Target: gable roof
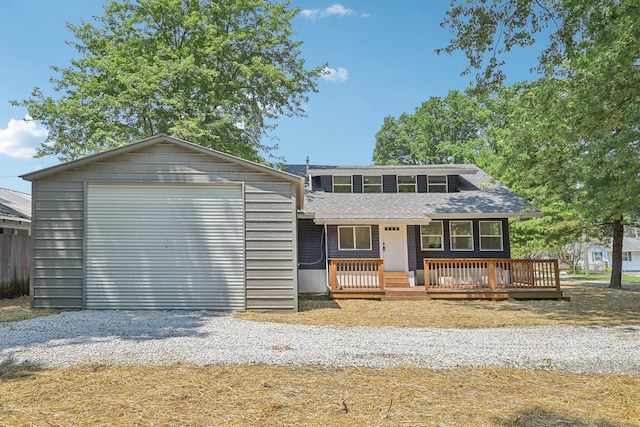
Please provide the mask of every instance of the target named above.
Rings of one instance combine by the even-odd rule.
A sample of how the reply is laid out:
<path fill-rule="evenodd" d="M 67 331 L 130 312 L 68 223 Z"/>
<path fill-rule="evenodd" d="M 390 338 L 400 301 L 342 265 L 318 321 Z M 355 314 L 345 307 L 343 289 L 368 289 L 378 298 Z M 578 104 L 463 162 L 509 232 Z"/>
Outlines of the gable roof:
<path fill-rule="evenodd" d="M 20 176 L 27 181 L 36 181 L 53 175 L 61 172 L 84 166 L 94 162 L 108 159 L 116 156 L 160 143 L 169 143 L 210 156 L 214 158 L 234 163 L 240 166 L 268 174 L 283 180 L 293 183 L 296 187 L 297 198 L 299 207 L 302 207 L 304 199 L 304 180 L 298 176 L 234 156 L 204 147 L 199 145 L 166 135 L 161 134 L 146 139 L 99 153 L 26 174 Z"/>
<path fill-rule="evenodd" d="M 375 170 L 392 174 L 409 171 L 413 174 L 425 174 L 437 172 L 451 174 L 459 174 L 460 192 L 450 193 L 327 193 L 320 191 L 305 193 L 305 207 L 301 213 L 301 217 L 312 218 L 318 223 L 359 223 L 369 220 L 388 222 L 396 221 L 418 223 L 427 223 L 433 219 L 452 218 L 493 218 L 516 217 L 524 218 L 540 216 L 542 212 L 532 209 L 529 203 L 511 190 L 495 180 L 475 165 L 465 164 L 461 165 L 434 165 L 403 167 L 393 166 L 389 167 L 377 166 Z M 314 167 L 316 173 L 322 170 L 326 173 L 345 170 L 354 171 L 355 167 L 323 168 Z M 370 166 L 358 170 L 372 170 Z"/>
<path fill-rule="evenodd" d="M 2 188 L 0 188 L 0 220 L 27 221 L 31 220 L 31 195 L 13 190 Z"/>

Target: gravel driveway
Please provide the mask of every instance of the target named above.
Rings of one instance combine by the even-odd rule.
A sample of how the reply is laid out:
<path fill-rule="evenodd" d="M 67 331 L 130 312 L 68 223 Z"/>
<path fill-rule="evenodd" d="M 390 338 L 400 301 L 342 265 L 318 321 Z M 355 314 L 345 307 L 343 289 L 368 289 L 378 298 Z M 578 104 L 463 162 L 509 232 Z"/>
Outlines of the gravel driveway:
<path fill-rule="evenodd" d="M 84 363 L 159 365 L 176 363 L 209 364 L 265 364 L 387 367 L 405 365 L 439 369 L 461 366 L 481 366 L 498 365 L 586 373 L 627 373 L 640 375 L 640 326 L 612 327 L 569 326 L 563 327 L 524 327 L 477 329 L 440 329 L 345 327 L 323 327 L 254 322 L 236 319 L 231 314 L 195 311 L 76 311 L 0 326 L 0 363 L 12 362 L 60 366 Z"/>

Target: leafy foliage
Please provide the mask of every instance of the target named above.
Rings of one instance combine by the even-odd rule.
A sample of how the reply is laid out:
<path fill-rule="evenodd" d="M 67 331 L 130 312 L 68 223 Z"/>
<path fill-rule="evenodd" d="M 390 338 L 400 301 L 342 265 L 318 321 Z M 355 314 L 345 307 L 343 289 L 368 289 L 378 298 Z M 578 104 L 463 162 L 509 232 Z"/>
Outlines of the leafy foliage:
<path fill-rule="evenodd" d="M 463 50 L 470 61 L 466 70 L 479 69 L 477 80 L 481 87 L 490 88 L 504 80 L 504 55 L 516 46 L 529 46 L 538 38 L 549 41 L 539 58 L 537 70 L 541 76 L 537 81 L 525 85 L 511 114 L 510 141 L 503 145 L 504 157 L 509 159 L 505 172 L 528 189 L 533 200 L 545 206 L 558 202 L 569 204 L 583 218 L 588 218 L 591 224 L 610 224 L 613 229 L 613 256 L 612 287 L 620 287 L 623 225 L 639 216 L 640 172 L 639 130 L 638 125 L 640 94 L 640 2 L 636 0 L 523 0 L 487 2 L 480 0 L 454 0 L 443 25 L 450 27 L 455 37 L 443 51 Z"/>
<path fill-rule="evenodd" d="M 306 69 L 299 49 L 302 42 L 292 40 L 293 30 L 290 21 L 298 11 L 287 2 L 271 2 L 267 0 L 121 0 L 109 0 L 104 7 L 104 16 L 95 17 L 96 23 L 83 22 L 79 25 L 67 25 L 77 40 L 71 43 L 81 55 L 65 68 L 52 67 L 60 76 L 52 79 L 59 97 L 46 96 L 39 88 L 35 88 L 30 98 L 14 104 L 26 106 L 31 117 L 49 128 L 49 137 L 37 152 L 39 156 L 54 154 L 66 160 L 98 152 L 160 133 L 168 134 L 249 159 L 261 161 L 261 153 L 270 153 L 274 147 L 262 145 L 261 141 L 271 127 L 269 120 L 284 115 L 302 115 L 307 92 L 316 91 L 316 80 L 323 68 Z"/>

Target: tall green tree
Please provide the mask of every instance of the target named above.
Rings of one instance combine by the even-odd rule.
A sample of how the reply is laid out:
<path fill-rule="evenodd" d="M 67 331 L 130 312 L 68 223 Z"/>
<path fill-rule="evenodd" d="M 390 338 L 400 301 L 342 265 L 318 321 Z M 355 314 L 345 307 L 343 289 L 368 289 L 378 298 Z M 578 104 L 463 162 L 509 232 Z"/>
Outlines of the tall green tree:
<path fill-rule="evenodd" d="M 462 49 L 469 61 L 466 73 L 476 68 L 478 86 L 488 88 L 505 80 L 504 64 L 509 51 L 516 47 L 530 46 L 536 42 L 545 44 L 536 68 L 540 78 L 526 87 L 519 99 L 519 107 L 515 108 L 509 143 L 504 148 L 510 163 L 507 172 L 529 189 L 534 201 L 544 205 L 558 201 L 571 202 L 580 216 L 590 219 L 593 224 L 607 224 L 612 228 L 613 242 L 611 287 L 621 288 L 623 227 L 639 215 L 640 173 L 640 129 L 637 125 L 640 109 L 640 0 L 518 0 L 508 1 L 454 0 L 443 25 L 448 26 L 454 35 L 449 45 L 440 51 L 449 52 Z"/>
<path fill-rule="evenodd" d="M 464 163 L 473 162 L 483 141 L 482 132 L 486 126 L 489 113 L 484 109 L 481 101 L 469 94 L 452 90 L 444 98 L 432 97 L 417 108 L 413 114 L 402 113 L 398 118 L 386 117 L 382 126 L 376 136 L 376 144 L 373 155 L 374 164 L 419 164 Z"/>
<path fill-rule="evenodd" d="M 26 106 L 30 116 L 49 129 L 49 136 L 36 155 L 58 155 L 62 161 L 102 151 L 159 133 L 168 134 L 249 159 L 260 161 L 263 154 L 272 152 L 274 147 L 260 143 L 273 125 L 273 120 L 282 115 L 302 115 L 308 92 L 317 92 L 316 82 L 324 67 L 306 68 L 300 49 L 302 41 L 294 41 L 291 20 L 299 11 L 287 1 L 249 0 L 107 0 L 102 17 L 94 17 L 95 23 L 83 22 L 79 25 L 67 25 L 77 40 L 71 43 L 80 55 L 65 68 L 51 67 L 59 76 L 52 78 L 57 96 L 46 95 L 36 87 L 30 98 L 14 104 Z"/>

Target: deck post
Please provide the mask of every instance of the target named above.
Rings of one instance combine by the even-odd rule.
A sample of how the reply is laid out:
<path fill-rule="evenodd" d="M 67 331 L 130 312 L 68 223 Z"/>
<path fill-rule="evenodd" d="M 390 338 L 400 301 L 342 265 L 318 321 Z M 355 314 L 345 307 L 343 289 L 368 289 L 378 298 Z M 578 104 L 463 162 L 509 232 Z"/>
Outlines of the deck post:
<path fill-rule="evenodd" d="M 559 264 L 558 259 L 554 259 L 553 262 L 555 272 L 556 290 L 559 291 L 561 290 L 560 285 L 560 279 Z"/>
<path fill-rule="evenodd" d="M 384 264 L 382 260 L 380 260 L 378 265 L 379 281 L 379 286 L 381 290 L 384 290 L 385 288 L 384 267 Z"/>
<path fill-rule="evenodd" d="M 337 279 L 336 264 L 333 260 L 330 260 L 329 265 L 329 282 L 331 290 L 334 291 L 336 290 Z"/>
<path fill-rule="evenodd" d="M 491 292 L 495 292 L 496 290 L 496 266 L 495 261 L 491 260 L 487 261 L 487 270 L 489 286 Z"/>

